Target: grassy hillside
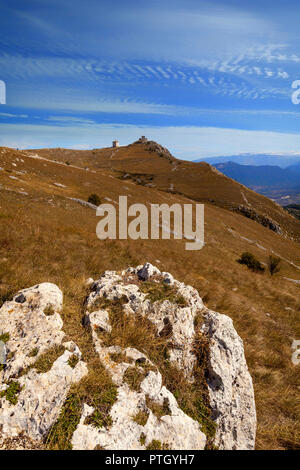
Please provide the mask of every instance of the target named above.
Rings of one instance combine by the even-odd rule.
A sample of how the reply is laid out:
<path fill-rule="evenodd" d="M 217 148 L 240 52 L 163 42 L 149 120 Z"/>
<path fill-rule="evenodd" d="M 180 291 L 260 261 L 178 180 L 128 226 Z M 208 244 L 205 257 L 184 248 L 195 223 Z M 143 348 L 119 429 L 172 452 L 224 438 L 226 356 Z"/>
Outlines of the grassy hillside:
<path fill-rule="evenodd" d="M 300 231 L 298 221 L 288 215 L 284 209 L 264 196 L 258 194 L 224 175 L 208 164 L 204 162 L 197 163 L 178 160 L 173 157 L 164 149 L 155 143 L 150 142 L 145 144 L 136 143 L 128 146 L 115 149 L 110 148 L 85 151 L 75 151 L 67 149 L 46 149 L 27 152 L 30 155 L 37 154 L 50 159 L 74 165 L 96 171 L 109 171 L 110 174 L 123 180 L 132 181 L 144 186 L 159 189 L 167 192 L 184 196 L 195 201 L 206 202 L 232 210 L 238 210 L 239 206 L 248 207 L 261 216 L 273 220 L 282 228 L 284 233 L 293 238 L 300 240 Z"/>
<path fill-rule="evenodd" d="M 158 149 L 154 151 L 139 143 L 126 147 L 88 151 L 78 151 L 59 149 L 48 149 L 33 151 L 17 151 L 4 148 L 0 149 L 0 296 L 3 302 L 16 290 L 46 281 L 55 283 L 64 291 L 64 305 L 63 318 L 66 332 L 85 351 L 86 333 L 81 325 L 83 297 L 86 277 L 98 278 L 105 269 L 114 270 L 143 263 L 148 261 L 198 289 L 208 307 L 230 316 L 244 342 L 247 361 L 254 381 L 258 419 L 257 449 L 286 449 L 299 447 L 300 440 L 299 419 L 299 366 L 292 365 L 292 340 L 300 338 L 299 314 L 300 310 L 299 285 L 285 279 L 300 280 L 300 244 L 293 240 L 300 237 L 300 222 L 272 202 L 215 171 L 210 165 L 178 161 Z M 118 200 L 119 195 L 128 195 L 129 202 L 161 203 L 205 201 L 205 247 L 197 252 L 185 251 L 185 240 L 115 240 L 99 241 L 95 232 L 98 220 L 93 210 L 69 198 L 77 198 L 87 200 L 91 193 L 98 193 L 102 202 Z M 266 263 L 271 252 L 281 257 L 281 271 L 275 275 L 253 273 L 236 261 L 243 251 L 251 251 L 262 263 Z M 233 210 L 239 204 L 248 205 L 278 222 L 286 236 L 280 235 Z M 38 154 L 48 160 L 28 156 Z"/>

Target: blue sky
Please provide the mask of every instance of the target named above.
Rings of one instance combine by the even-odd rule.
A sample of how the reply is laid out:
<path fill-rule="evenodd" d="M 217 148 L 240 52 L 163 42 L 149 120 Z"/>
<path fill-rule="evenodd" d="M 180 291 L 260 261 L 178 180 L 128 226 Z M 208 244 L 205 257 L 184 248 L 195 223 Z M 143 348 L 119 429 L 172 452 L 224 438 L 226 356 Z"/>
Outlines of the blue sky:
<path fill-rule="evenodd" d="M 169 148 L 177 157 L 189 159 L 219 155 L 229 155 L 247 152 L 260 153 L 300 153 L 300 105 L 296 106 L 291 103 L 292 81 L 300 79 L 300 4 L 296 1 L 262 1 L 142 0 L 26 0 L 0 0 L 0 79 L 6 83 L 6 104 L 0 104 L 0 144 L 19 148 L 54 147 L 91 148 L 109 146 L 115 137 L 123 144 L 128 144 L 143 134 Z"/>

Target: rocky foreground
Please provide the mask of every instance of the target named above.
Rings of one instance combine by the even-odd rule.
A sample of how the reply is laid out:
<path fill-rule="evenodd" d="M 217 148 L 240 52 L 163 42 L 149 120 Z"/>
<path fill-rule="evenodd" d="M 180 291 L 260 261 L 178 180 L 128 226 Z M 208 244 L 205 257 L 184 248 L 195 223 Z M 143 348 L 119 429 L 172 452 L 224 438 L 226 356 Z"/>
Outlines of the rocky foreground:
<path fill-rule="evenodd" d="M 253 449 L 255 444 L 256 415 L 252 380 L 247 368 L 242 341 L 235 330 L 232 321 L 229 317 L 207 309 L 195 289 L 177 281 L 169 273 L 161 272 L 150 263 L 134 268 L 129 268 L 122 272 L 107 271 L 96 281 L 89 279 L 89 292 L 84 305 L 83 327 L 90 333 L 90 340 L 102 367 L 108 374 L 112 385 L 105 407 L 83 402 L 75 402 L 75 414 L 67 414 L 67 405 L 70 401 L 70 390 L 74 391 L 89 374 L 89 365 L 74 342 L 65 336 L 60 313 L 63 307 L 63 294 L 55 284 L 45 283 L 18 292 L 11 301 L 5 303 L 0 310 L 0 339 L 6 348 L 6 364 L 0 366 L 0 449 L 46 448 L 64 418 L 64 429 L 69 429 L 67 419 L 71 415 L 72 427 L 68 448 L 77 449 L 163 449 L 192 450 L 209 448 L 228 449 Z M 152 354 L 148 344 L 138 350 L 130 345 L 123 347 L 119 337 L 126 334 L 127 325 L 140 325 L 147 320 L 149 333 L 154 330 L 156 344 L 164 345 L 162 357 Z M 192 412 L 190 404 L 182 399 L 179 391 L 165 377 L 169 370 L 177 370 L 194 393 L 201 390 Z"/>

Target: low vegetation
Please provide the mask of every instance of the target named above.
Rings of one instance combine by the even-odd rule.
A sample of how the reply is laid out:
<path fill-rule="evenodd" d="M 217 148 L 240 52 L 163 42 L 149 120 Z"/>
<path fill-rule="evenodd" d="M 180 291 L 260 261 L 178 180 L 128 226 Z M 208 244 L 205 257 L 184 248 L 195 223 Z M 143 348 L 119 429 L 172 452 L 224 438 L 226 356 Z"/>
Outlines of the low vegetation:
<path fill-rule="evenodd" d="M 266 270 L 260 262 L 252 253 L 248 252 L 244 252 L 241 256 L 237 261 L 241 264 L 245 265 L 251 270 L 257 272 L 263 272 Z"/>
<path fill-rule="evenodd" d="M 49 371 L 52 367 L 54 362 L 64 353 L 65 349 L 62 345 L 57 345 L 50 348 L 39 356 L 35 362 L 29 366 L 23 369 L 19 373 L 19 377 L 26 375 L 30 369 L 35 369 L 37 373 L 45 373 Z M 35 357 L 38 353 L 37 348 L 36 348 L 29 352 L 29 357 Z"/>
<path fill-rule="evenodd" d="M 63 406 L 58 419 L 49 432 L 45 441 L 46 448 L 53 450 L 68 450 L 72 449 L 71 438 L 80 421 L 83 405 L 86 404 L 94 408 L 94 412 L 86 418 L 85 424 L 97 427 L 109 427 L 112 423 L 110 415 L 110 410 L 117 398 L 117 387 L 113 384 L 109 375 L 96 358 L 91 361 L 88 375 L 83 378 L 80 383 L 72 386 Z"/>
<path fill-rule="evenodd" d="M 43 313 L 47 316 L 52 316 L 55 312 L 55 311 L 52 305 L 48 305 L 44 310 Z"/>
<path fill-rule="evenodd" d="M 99 206 L 101 204 L 101 200 L 99 196 L 95 193 L 91 194 L 88 198 L 88 202 L 97 206 Z"/>
<path fill-rule="evenodd" d="M 46 448 L 53 450 L 71 450 L 72 448 L 71 441 L 73 434 L 76 429 L 81 417 L 81 405 L 80 400 L 76 393 L 69 393 L 69 394 L 60 412 L 59 417 L 57 421 L 51 429 L 46 439 Z"/>
<path fill-rule="evenodd" d="M 28 355 L 28 357 L 36 357 L 39 351 L 39 348 L 36 347 L 32 349 Z"/>
<path fill-rule="evenodd" d="M 270 255 L 268 261 L 268 268 L 271 275 L 272 276 L 280 271 L 280 262 L 281 262 L 280 258 Z"/>
<path fill-rule="evenodd" d="M 149 413 L 145 411 L 141 410 L 134 416 L 133 417 L 133 421 L 134 421 L 138 424 L 142 426 L 145 426 L 147 422 L 149 415 Z"/>
<path fill-rule="evenodd" d="M 0 336 L 0 341 L 4 342 L 2 343 L 6 343 L 8 342 L 10 338 L 10 335 L 7 331 L 6 333 L 2 333 Z"/>
<path fill-rule="evenodd" d="M 148 408 L 152 411 L 155 416 L 159 419 L 163 416 L 172 414 L 169 405 L 169 401 L 166 397 L 163 401 L 163 404 L 158 403 L 148 397 L 146 399 L 146 404 Z"/>
<path fill-rule="evenodd" d="M 128 367 L 123 376 L 123 380 L 129 385 L 131 389 L 136 391 L 139 392 L 140 390 L 140 386 L 146 375 L 145 371 L 140 368 L 136 367 Z"/>
<path fill-rule="evenodd" d="M 8 386 L 5 390 L 0 392 L 0 397 L 5 397 L 7 401 L 9 401 L 12 405 L 16 405 L 18 401 L 18 396 L 22 389 L 21 385 L 16 381 L 11 381 L 7 384 Z"/>
<path fill-rule="evenodd" d="M 129 357 L 124 353 L 120 352 L 122 353 L 111 353 L 110 356 L 111 360 L 117 363 L 122 363 L 120 362 L 128 363 L 132 363 L 133 361 L 133 359 Z"/>
<path fill-rule="evenodd" d="M 168 283 L 162 282 L 149 281 L 145 281 L 140 284 L 140 289 L 143 293 L 147 294 L 147 299 L 149 299 L 152 303 L 157 302 L 162 302 L 166 300 L 170 301 L 172 303 L 176 304 L 181 307 L 187 306 L 187 303 L 183 296 L 179 295 L 176 288 L 167 284 Z"/>
<path fill-rule="evenodd" d="M 146 450 L 168 450 L 169 448 L 168 444 L 164 443 L 160 443 L 162 442 L 158 440 L 152 440 L 148 445 L 146 448 Z"/>
<path fill-rule="evenodd" d="M 77 364 L 79 361 L 78 355 L 74 354 L 69 358 L 68 363 L 68 364 L 71 368 L 75 368 Z"/>

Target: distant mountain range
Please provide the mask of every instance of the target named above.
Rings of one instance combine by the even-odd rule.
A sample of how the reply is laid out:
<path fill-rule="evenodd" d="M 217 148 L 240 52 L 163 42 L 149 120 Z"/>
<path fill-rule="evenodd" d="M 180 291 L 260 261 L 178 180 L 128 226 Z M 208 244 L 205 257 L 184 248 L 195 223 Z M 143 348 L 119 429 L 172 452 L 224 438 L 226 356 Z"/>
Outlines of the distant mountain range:
<path fill-rule="evenodd" d="M 268 166 L 270 165 L 259 166 L 241 165 L 231 161 L 223 163 L 217 163 L 212 165 L 224 174 L 249 187 L 252 189 L 262 186 L 278 187 L 300 188 L 300 164 L 291 166 L 285 169 L 278 166 Z"/>
<path fill-rule="evenodd" d="M 233 162 L 241 165 L 260 166 L 278 166 L 282 168 L 286 168 L 296 164 L 300 164 L 300 154 L 289 155 L 269 154 L 250 154 L 245 154 L 236 155 L 228 156 L 220 156 L 204 158 L 198 159 L 194 161 L 197 162 L 204 161 L 213 165 L 218 164 L 216 163 Z"/>
<path fill-rule="evenodd" d="M 219 163 L 215 162 L 211 164 L 225 175 L 270 198 L 282 205 L 300 202 L 300 161 L 285 168 L 278 166 L 264 165 L 260 166 L 252 165 L 246 165 L 238 164 L 231 161 Z"/>

